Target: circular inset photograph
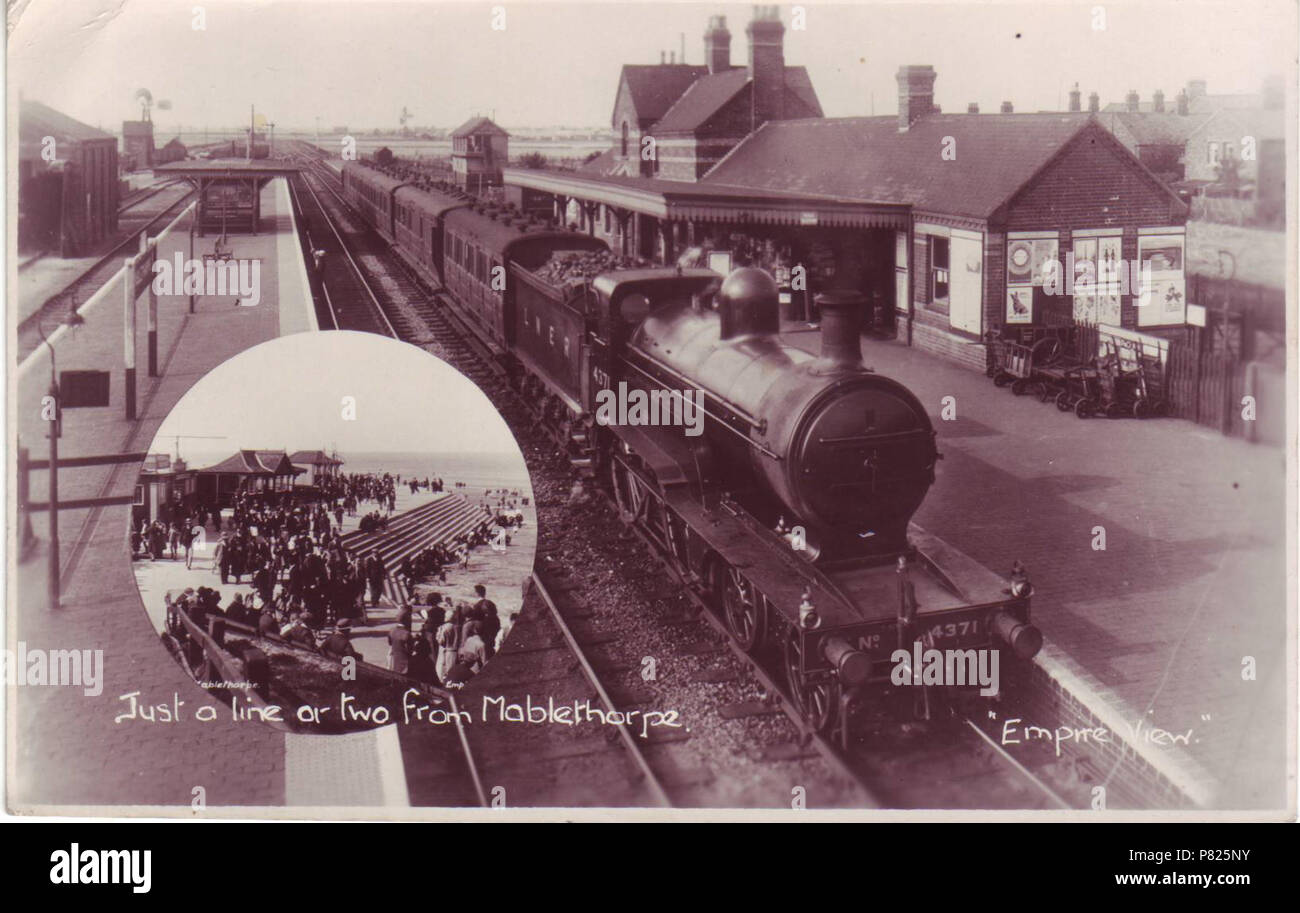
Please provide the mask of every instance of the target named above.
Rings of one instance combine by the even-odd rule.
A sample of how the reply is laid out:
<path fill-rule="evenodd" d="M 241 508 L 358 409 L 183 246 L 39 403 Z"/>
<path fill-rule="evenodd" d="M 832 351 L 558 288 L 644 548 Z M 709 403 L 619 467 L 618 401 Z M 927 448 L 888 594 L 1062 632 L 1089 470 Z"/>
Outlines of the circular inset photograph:
<path fill-rule="evenodd" d="M 412 345 L 366 333 L 332 332 L 287 336 L 244 351 L 201 378 L 159 426 L 137 481 L 128 540 L 144 610 L 172 656 L 213 696 L 247 719 L 264 719 L 293 731 L 331 733 L 371 729 L 378 720 L 358 716 L 361 708 L 391 707 L 409 687 L 460 688 L 491 660 L 519 611 L 537 546 L 535 506 L 524 458 L 502 418 L 477 386 L 445 362 Z"/>

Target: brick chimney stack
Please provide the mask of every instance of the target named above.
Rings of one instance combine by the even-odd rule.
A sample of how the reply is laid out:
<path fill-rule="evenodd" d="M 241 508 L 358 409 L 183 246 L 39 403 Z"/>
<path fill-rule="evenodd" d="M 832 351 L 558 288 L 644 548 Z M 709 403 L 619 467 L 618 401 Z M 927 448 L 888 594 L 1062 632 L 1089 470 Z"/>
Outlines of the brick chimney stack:
<path fill-rule="evenodd" d="M 1185 89 L 1180 91 L 1176 98 L 1176 109 L 1178 114 L 1185 116 L 1189 114 L 1189 98 Z"/>
<path fill-rule="evenodd" d="M 1165 97 L 1162 90 L 1157 89 L 1153 95 L 1153 108 L 1154 112 L 1165 113 Z"/>
<path fill-rule="evenodd" d="M 1089 112 L 1095 114 L 1100 112 L 1100 102 L 1099 95 L 1095 90 L 1089 94 Z"/>
<path fill-rule="evenodd" d="M 899 91 L 898 130 L 904 133 L 919 118 L 935 111 L 933 86 L 937 75 L 931 65 L 906 65 L 900 67 L 896 75 Z"/>
<path fill-rule="evenodd" d="M 1127 93 L 1125 103 L 1126 111 L 1134 113 L 1140 111 L 1140 96 L 1135 90 L 1131 90 Z"/>
<path fill-rule="evenodd" d="M 1014 113 L 1013 103 L 1010 101 L 1005 101 L 1001 103 L 1000 113 L 1007 114 Z"/>
<path fill-rule="evenodd" d="M 1068 107 L 1069 112 L 1081 112 L 1081 93 L 1077 81 L 1070 91 L 1068 97 L 1069 98 Z"/>
<path fill-rule="evenodd" d="M 979 114 L 979 106 L 977 102 L 973 102 L 968 104 L 967 114 Z"/>
<path fill-rule="evenodd" d="M 784 27 L 780 20 L 778 6 L 756 6 L 753 19 L 746 28 L 749 41 L 748 75 L 752 83 L 754 120 L 755 125 L 770 120 L 780 120 L 784 118 L 785 88 L 785 68 L 783 46 Z"/>
<path fill-rule="evenodd" d="M 710 74 L 722 72 L 730 68 L 730 50 L 731 34 L 726 26 L 726 17 L 722 15 L 715 15 L 710 17 L 708 27 L 704 35 L 705 59 Z"/>

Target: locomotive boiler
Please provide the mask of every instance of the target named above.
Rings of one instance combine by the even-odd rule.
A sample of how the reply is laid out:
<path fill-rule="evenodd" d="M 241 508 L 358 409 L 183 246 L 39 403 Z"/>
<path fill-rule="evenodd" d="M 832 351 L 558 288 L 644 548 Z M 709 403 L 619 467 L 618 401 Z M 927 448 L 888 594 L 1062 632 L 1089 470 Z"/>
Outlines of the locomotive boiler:
<path fill-rule="evenodd" d="M 827 293 L 817 298 L 822 317 L 821 355 L 815 356 L 779 340 L 778 290 L 770 275 L 758 269 L 742 268 L 728 276 L 715 295 L 716 308 L 703 307 L 700 298 L 653 310 L 629 340 L 627 362 L 643 381 L 689 384 L 702 391 L 708 404 L 709 434 L 730 491 L 748 502 L 753 513 L 766 523 L 799 530 L 805 555 L 823 560 L 904 550 L 907 526 L 934 481 L 935 433 L 924 407 L 906 387 L 862 364 L 858 319 L 862 299 L 851 292 Z"/>

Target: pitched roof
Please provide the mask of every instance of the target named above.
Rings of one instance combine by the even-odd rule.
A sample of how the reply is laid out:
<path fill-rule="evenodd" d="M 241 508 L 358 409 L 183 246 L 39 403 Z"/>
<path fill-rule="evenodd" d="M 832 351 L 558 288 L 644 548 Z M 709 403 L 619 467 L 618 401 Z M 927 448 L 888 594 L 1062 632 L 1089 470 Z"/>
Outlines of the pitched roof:
<path fill-rule="evenodd" d="M 751 83 L 746 67 L 735 67 L 715 74 L 707 74 L 694 81 L 653 126 L 655 133 L 680 133 L 697 131 L 725 105 L 738 96 L 750 90 Z M 805 67 L 787 66 L 785 71 L 788 117 L 819 117 L 823 114 Z"/>
<path fill-rule="evenodd" d="M 577 173 L 596 176 L 626 173 L 626 166 L 613 149 L 606 149 L 589 162 L 584 163 L 576 169 Z"/>
<path fill-rule="evenodd" d="M 696 79 L 653 126 L 656 133 L 687 132 L 697 129 L 743 89 L 749 82 L 748 71 L 739 66 L 713 74 L 707 74 Z"/>
<path fill-rule="evenodd" d="M 1192 134 L 1197 133 L 1204 127 L 1208 136 L 1218 129 L 1234 131 L 1253 137 L 1257 140 L 1285 140 L 1285 124 L 1282 111 L 1259 108 L 1253 109 L 1224 109 L 1203 117 Z"/>
<path fill-rule="evenodd" d="M 901 203 L 951 214 L 985 218 L 1029 180 L 1057 151 L 1090 121 L 1086 114 L 939 114 L 923 118 L 901 133 L 895 116 L 768 122 L 740 144 L 705 176 L 701 183 L 804 192 L 866 202 Z M 940 153 L 949 136 L 955 140 L 956 159 L 944 160 Z"/>
<path fill-rule="evenodd" d="M 451 133 L 453 137 L 468 136 L 472 134 L 486 132 L 495 133 L 499 135 L 508 136 L 508 132 L 496 124 L 489 118 L 485 116 L 477 116 L 469 119 Z"/>
<path fill-rule="evenodd" d="M 1118 112 L 1105 114 L 1097 119 L 1115 133 L 1125 132 L 1138 145 L 1184 145 L 1188 137 L 1208 119 L 1208 115 L 1201 114 L 1151 113 Z"/>
<path fill-rule="evenodd" d="M 695 81 L 708 74 L 708 67 L 701 65 L 671 64 L 644 65 L 625 64 L 622 69 L 620 83 L 626 81 L 639 126 L 648 126 L 661 118 Z"/>
<path fill-rule="evenodd" d="M 45 136 L 53 136 L 57 143 L 72 143 L 96 140 L 112 140 L 116 145 L 116 138 L 110 134 L 89 126 L 36 101 L 24 99 L 20 104 L 19 125 L 20 158 L 25 159 L 39 155 Z"/>
<path fill-rule="evenodd" d="M 319 450 L 299 450 L 288 456 L 291 463 L 297 465 L 342 465 L 344 461 L 330 456 Z"/>
<path fill-rule="evenodd" d="M 242 449 L 216 464 L 196 471 L 203 473 L 230 473 L 248 475 L 274 475 L 287 457 L 283 449 L 278 451 Z M 290 468 L 295 474 L 301 471 L 294 468 L 290 464 Z"/>

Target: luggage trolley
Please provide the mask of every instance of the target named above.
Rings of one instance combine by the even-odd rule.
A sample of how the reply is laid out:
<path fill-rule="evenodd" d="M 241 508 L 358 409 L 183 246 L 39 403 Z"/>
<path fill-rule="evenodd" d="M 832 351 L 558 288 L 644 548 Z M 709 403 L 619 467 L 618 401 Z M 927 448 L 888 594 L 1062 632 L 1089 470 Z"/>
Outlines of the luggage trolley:
<path fill-rule="evenodd" d="M 1028 345 L 1007 340 L 993 340 L 990 344 L 993 357 L 993 365 L 985 371 L 999 388 L 1010 384 L 1013 395 L 1022 395 L 1034 389 L 1042 401 L 1048 400 L 1049 390 L 1043 370 L 1059 361 L 1062 349 L 1060 339 L 1055 335 L 1043 337 Z"/>

